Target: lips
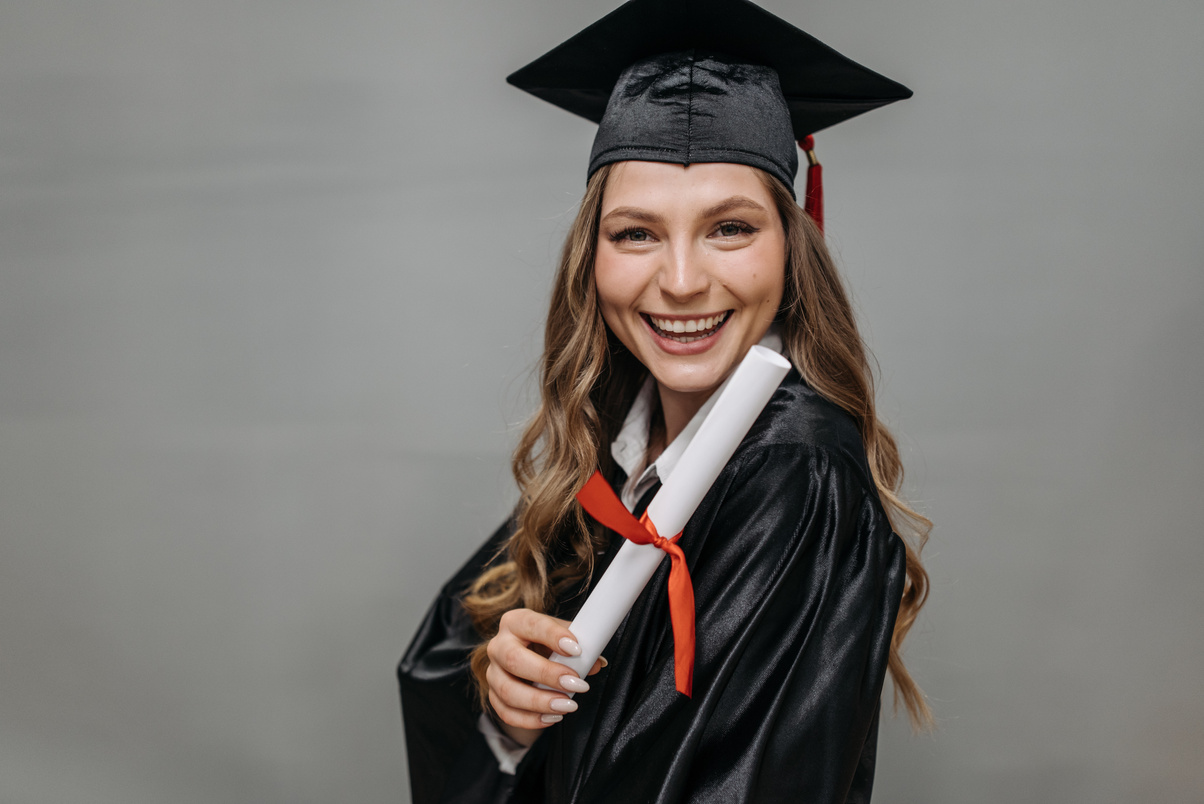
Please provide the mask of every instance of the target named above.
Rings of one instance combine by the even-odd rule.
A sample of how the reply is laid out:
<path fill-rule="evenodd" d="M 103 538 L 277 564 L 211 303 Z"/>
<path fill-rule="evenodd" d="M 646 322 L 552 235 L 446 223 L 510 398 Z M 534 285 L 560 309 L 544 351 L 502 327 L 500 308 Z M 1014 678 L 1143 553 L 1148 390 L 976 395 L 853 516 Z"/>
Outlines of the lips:
<path fill-rule="evenodd" d="M 728 310 L 718 314 L 693 318 L 666 318 L 649 314 L 642 315 L 657 335 L 681 343 L 688 343 L 710 337 L 717 333 L 732 311 Z"/>

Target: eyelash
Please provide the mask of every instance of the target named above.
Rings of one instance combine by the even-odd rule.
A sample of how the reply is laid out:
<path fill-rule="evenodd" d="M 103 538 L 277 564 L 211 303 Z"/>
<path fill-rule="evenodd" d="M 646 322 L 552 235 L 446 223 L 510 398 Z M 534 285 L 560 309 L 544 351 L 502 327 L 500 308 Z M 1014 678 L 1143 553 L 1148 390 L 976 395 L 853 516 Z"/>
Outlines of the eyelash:
<path fill-rule="evenodd" d="M 647 231 L 640 227 L 629 227 L 613 233 L 609 235 L 609 239 L 613 242 L 618 242 L 629 239 L 632 234 L 643 232 Z"/>
<path fill-rule="evenodd" d="M 758 229 L 742 221 L 734 220 L 722 222 L 715 227 L 717 231 L 726 227 L 733 226 L 737 228 L 742 234 L 750 234 L 755 233 Z"/>
<path fill-rule="evenodd" d="M 715 228 L 716 232 L 726 227 L 733 226 L 737 228 L 741 234 L 751 234 L 757 232 L 757 228 L 741 221 L 733 220 L 720 222 Z M 613 233 L 609 235 L 609 239 L 613 242 L 619 242 L 630 239 L 631 235 L 638 233 L 646 233 L 646 230 L 641 227 L 629 227 Z M 737 236 L 735 235 L 720 235 L 723 236 Z"/>

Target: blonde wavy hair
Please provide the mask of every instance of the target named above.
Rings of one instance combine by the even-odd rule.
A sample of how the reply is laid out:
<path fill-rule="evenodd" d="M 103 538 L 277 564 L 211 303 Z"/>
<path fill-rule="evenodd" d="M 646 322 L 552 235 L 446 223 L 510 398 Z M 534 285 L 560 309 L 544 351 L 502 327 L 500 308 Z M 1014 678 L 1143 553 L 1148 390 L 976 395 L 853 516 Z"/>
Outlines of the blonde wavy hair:
<path fill-rule="evenodd" d="M 609 447 L 648 371 L 608 331 L 599 308 L 593 271 L 602 201 L 611 166 L 603 166 L 592 177 L 565 243 L 553 287 L 540 368 L 541 402 L 515 449 L 511 467 L 520 492 L 515 531 L 502 551 L 469 587 L 462 602 L 483 640 L 471 654 L 471 667 L 483 707 L 487 707 L 486 644 L 497 632 L 501 615 L 518 607 L 546 613 L 588 582 L 596 552 L 603 546 L 601 529 L 587 520 L 573 496 L 598 467 L 609 477 L 614 466 Z M 906 547 L 906 580 L 888 657 L 896 707 L 901 698 L 915 729 L 929 728 L 933 719 L 925 698 L 902 662 L 901 647 L 927 597 L 929 584 L 919 556 L 932 524 L 899 497 L 904 472 L 896 442 L 875 412 L 873 372 L 842 282 L 818 228 L 780 181 L 758 170 L 776 205 L 784 225 L 787 248 L 784 298 L 778 317 L 788 357 L 811 387 L 847 412 L 857 422 L 881 502 Z"/>

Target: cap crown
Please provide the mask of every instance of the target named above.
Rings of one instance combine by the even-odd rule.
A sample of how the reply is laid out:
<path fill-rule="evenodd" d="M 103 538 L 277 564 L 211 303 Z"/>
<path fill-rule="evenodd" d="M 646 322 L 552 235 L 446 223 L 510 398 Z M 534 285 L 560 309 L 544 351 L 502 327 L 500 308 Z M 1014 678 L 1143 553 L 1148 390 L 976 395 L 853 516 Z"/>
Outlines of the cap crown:
<path fill-rule="evenodd" d="M 612 93 L 593 145 L 589 167 L 590 176 L 602 165 L 627 160 L 668 162 L 686 165 L 709 162 L 730 162 L 760 167 L 791 186 L 799 164 L 788 111 L 774 69 L 693 51 L 658 55 L 639 61 L 622 73 Z"/>

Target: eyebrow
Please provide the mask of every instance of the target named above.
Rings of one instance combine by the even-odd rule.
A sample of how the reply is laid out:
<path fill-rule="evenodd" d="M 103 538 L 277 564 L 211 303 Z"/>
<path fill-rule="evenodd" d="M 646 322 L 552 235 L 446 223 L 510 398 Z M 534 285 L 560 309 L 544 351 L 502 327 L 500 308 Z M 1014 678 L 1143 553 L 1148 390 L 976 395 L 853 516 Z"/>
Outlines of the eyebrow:
<path fill-rule="evenodd" d="M 732 196 L 704 210 L 699 217 L 712 218 L 740 209 L 745 209 L 766 212 L 765 208 L 760 204 L 745 196 Z M 629 206 L 615 208 L 605 215 L 599 222 L 603 223 L 614 218 L 622 218 L 649 223 L 659 223 L 664 219 L 659 215 L 639 207 Z"/>
<path fill-rule="evenodd" d="M 740 209 L 748 209 L 763 212 L 767 211 L 762 205 L 744 196 L 733 196 L 709 208 L 702 213 L 702 217 L 708 218 L 717 216 Z"/>
<path fill-rule="evenodd" d="M 615 218 L 622 218 L 650 223 L 658 223 L 662 221 L 662 217 L 639 207 L 626 206 L 616 208 L 601 218 L 600 224 Z"/>

